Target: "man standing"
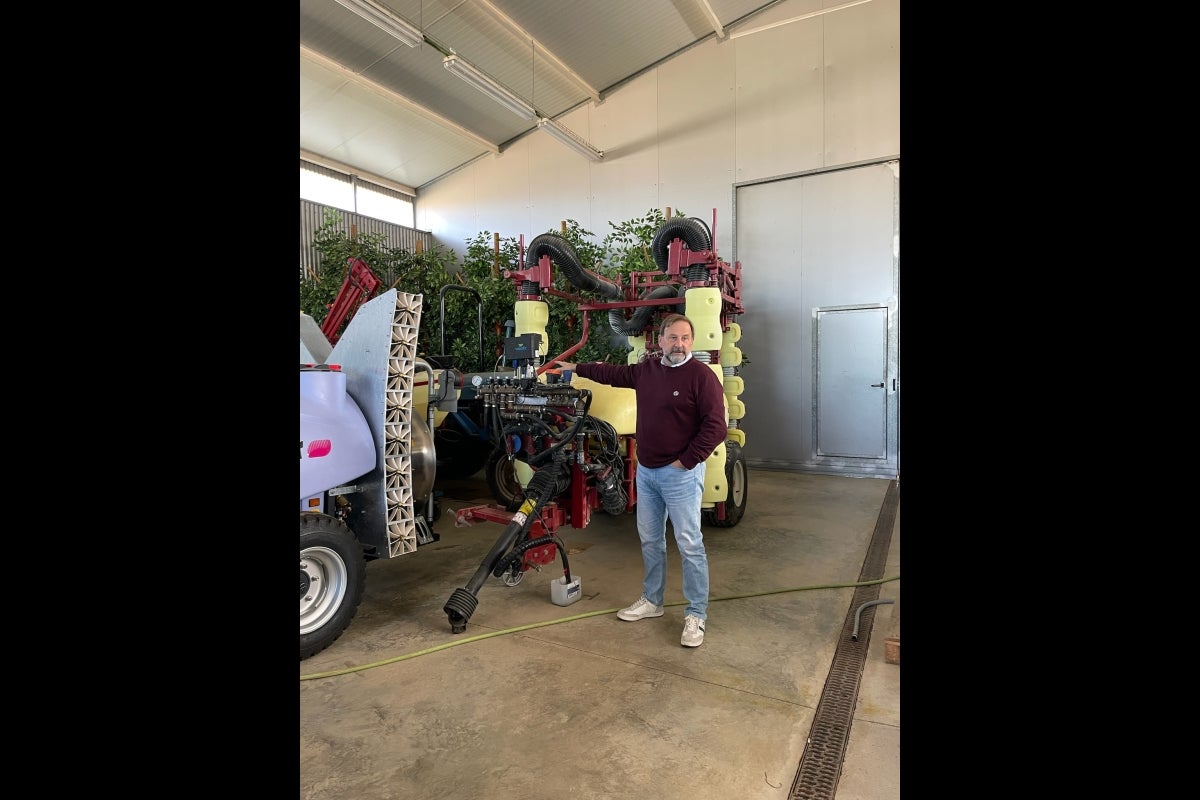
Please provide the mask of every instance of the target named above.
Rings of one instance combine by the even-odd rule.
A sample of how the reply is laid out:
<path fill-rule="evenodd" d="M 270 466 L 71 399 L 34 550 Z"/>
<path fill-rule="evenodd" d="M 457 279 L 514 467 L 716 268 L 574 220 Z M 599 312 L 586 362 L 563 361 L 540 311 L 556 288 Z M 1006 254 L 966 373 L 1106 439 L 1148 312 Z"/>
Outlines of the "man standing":
<path fill-rule="evenodd" d="M 691 358 L 695 326 L 683 314 L 670 314 L 661 322 L 659 340 L 663 357 L 629 365 L 557 361 L 558 367 L 602 384 L 635 390 L 637 407 L 636 428 L 636 517 L 644 565 L 643 594 L 634 604 L 619 611 L 617 617 L 626 621 L 662 616 L 666 577 L 666 524 L 669 517 L 682 562 L 682 590 L 687 601 L 681 645 L 698 647 L 704 640 L 709 588 L 708 563 L 701 530 L 701 512 L 707 459 L 726 436 L 727 428 L 722 383 L 708 365 Z"/>

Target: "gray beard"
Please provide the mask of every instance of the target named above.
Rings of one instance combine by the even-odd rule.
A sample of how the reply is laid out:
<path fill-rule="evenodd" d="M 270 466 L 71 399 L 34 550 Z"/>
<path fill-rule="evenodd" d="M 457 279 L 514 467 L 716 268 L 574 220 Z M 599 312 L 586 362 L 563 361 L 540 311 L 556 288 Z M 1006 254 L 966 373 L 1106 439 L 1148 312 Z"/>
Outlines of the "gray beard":
<path fill-rule="evenodd" d="M 687 358 L 687 354 L 682 352 L 670 352 L 665 355 L 670 364 L 678 364 Z"/>

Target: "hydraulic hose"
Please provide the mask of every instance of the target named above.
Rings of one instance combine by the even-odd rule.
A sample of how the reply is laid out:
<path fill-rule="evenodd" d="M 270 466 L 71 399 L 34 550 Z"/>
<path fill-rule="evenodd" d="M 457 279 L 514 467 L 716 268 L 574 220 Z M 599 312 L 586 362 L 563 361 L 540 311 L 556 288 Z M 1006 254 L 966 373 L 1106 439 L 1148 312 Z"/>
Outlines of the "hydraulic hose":
<path fill-rule="evenodd" d="M 517 546 L 509 555 L 500 561 L 492 571 L 492 575 L 498 578 L 520 561 L 526 551 L 549 544 L 556 544 L 563 564 L 564 574 L 568 584 L 571 580 L 569 566 L 565 547 L 561 540 L 553 533 L 544 537 L 526 541 Z"/>
<path fill-rule="evenodd" d="M 560 433 L 556 434 L 543 422 L 536 420 L 530 423 L 507 426 L 502 431 L 503 435 L 526 433 L 533 434 L 540 432 L 555 442 L 549 447 L 524 459 L 530 467 L 534 467 L 549 458 L 557 458 L 557 454 L 570 442 L 588 418 L 592 397 L 590 390 L 582 390 L 581 397 L 584 402 L 583 408 L 578 415 L 563 414 L 575 420 L 570 428 Z M 568 483 L 560 488 L 552 495 L 546 498 L 543 502 L 548 502 L 550 498 L 566 490 L 569 486 L 569 478 Z M 528 427 L 535 423 L 543 430 L 533 430 Z"/>

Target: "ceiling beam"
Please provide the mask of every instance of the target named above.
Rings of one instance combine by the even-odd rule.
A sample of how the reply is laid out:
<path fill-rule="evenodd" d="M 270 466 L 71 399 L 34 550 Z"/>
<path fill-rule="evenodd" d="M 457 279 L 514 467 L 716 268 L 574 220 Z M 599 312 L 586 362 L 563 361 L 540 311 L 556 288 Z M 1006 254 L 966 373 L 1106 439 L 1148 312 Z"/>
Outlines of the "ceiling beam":
<path fill-rule="evenodd" d="M 709 19 L 718 39 L 725 39 L 725 32 L 719 18 L 716 14 L 707 0 L 696 0 Z"/>
<path fill-rule="evenodd" d="M 847 8 L 863 4 L 871 0 L 853 0 L 835 6 L 829 7 L 751 29 L 738 31 L 729 37 L 735 39 L 754 34 L 795 22 L 819 16 Z"/>

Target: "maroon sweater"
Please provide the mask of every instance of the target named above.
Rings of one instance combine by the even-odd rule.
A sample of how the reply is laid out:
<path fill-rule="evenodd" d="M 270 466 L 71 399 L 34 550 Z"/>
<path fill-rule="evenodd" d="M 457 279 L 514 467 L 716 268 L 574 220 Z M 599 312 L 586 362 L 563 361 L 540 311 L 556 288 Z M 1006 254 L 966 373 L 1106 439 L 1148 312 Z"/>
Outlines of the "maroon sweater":
<path fill-rule="evenodd" d="M 637 406 L 636 424 L 637 460 L 651 468 L 662 468 L 677 459 L 689 470 L 707 459 L 726 436 L 727 428 L 721 381 L 707 364 L 697 361 L 694 357 L 678 367 L 665 367 L 657 357 L 632 365 L 615 365 L 596 362 L 576 364 L 576 375 L 604 384 L 635 390 Z"/>

